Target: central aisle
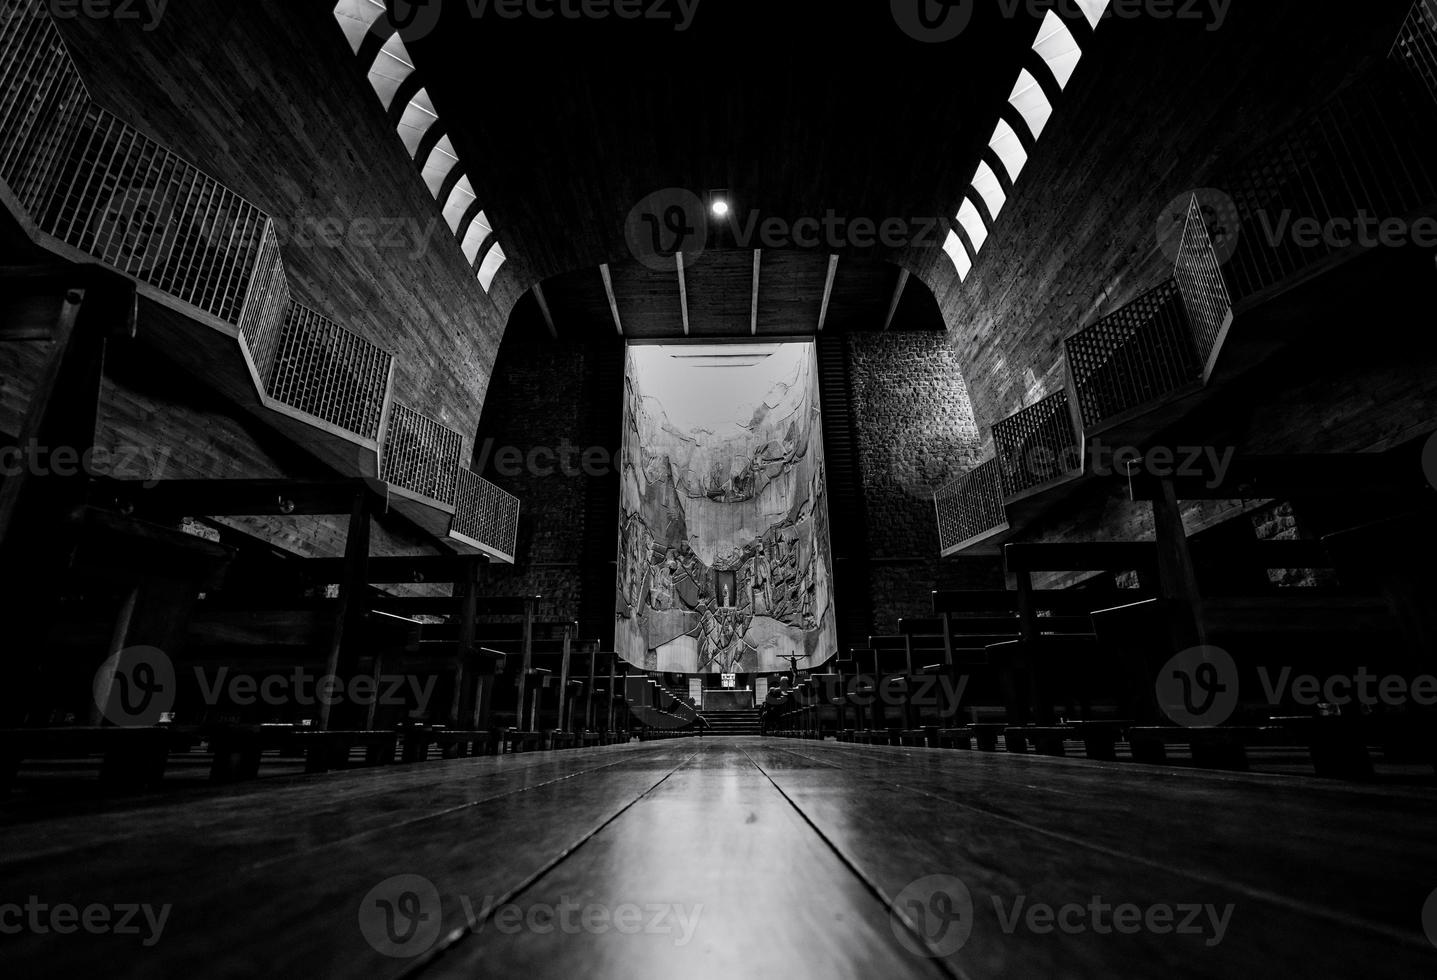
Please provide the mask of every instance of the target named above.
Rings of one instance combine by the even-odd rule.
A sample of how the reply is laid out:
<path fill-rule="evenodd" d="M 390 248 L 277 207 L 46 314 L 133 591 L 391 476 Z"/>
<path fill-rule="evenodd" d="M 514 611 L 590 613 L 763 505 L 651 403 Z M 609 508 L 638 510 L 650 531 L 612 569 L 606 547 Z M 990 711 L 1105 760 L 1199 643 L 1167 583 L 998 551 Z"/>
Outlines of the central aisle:
<path fill-rule="evenodd" d="M 1417 975 L 1437 959 L 1422 931 L 1422 906 L 1437 885 L 1431 789 L 1362 787 L 1303 778 L 1220 774 L 1084 761 L 748 738 L 656 742 L 589 750 L 482 758 L 251 783 L 239 791 L 173 794 L 115 805 L 98 814 L 5 826 L 0 903 L 170 905 L 155 943 L 133 936 L 37 933 L 0 937 L 2 957 L 28 976 L 73 975 L 100 967 L 113 976 L 735 977 L 1202 976 L 1233 974 Z"/>

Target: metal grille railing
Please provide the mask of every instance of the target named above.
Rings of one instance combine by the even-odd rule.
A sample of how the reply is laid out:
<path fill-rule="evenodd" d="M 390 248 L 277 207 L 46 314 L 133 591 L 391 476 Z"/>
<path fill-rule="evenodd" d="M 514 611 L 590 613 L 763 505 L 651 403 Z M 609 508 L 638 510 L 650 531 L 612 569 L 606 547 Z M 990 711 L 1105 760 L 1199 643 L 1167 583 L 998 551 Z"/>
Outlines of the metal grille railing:
<path fill-rule="evenodd" d="M 515 555 L 520 505 L 519 500 L 466 468 L 459 468 L 453 530 L 510 559 Z"/>
<path fill-rule="evenodd" d="M 1316 108 L 1231 169 L 1230 175 L 1216 185 L 1226 188 L 1234 200 L 1241 231 L 1225 273 L 1234 304 L 1296 278 L 1316 264 L 1376 237 L 1376 226 L 1387 219 L 1404 219 L 1437 208 L 1437 173 L 1430 164 L 1437 152 L 1437 105 L 1416 87 L 1397 83 L 1384 62 L 1328 102 Z"/>
<path fill-rule="evenodd" d="M 266 386 L 270 398 L 367 439 L 377 439 L 393 355 L 315 311 L 291 301 L 274 357 L 273 367 Z"/>
<path fill-rule="evenodd" d="M 91 99 L 53 22 L 37 0 L 0 0 L 0 176 L 26 213 L 34 215 L 45 207 Z"/>
<path fill-rule="evenodd" d="M 237 325 L 270 219 L 257 207 L 101 108 L 90 106 L 52 203 L 36 224 L 60 240 L 227 323 Z"/>
<path fill-rule="evenodd" d="M 1005 497 L 1012 497 L 1061 478 L 1080 475 L 1083 468 L 1078 434 L 1071 415 L 1068 394 L 1064 389 L 995 424 L 992 429 L 997 458 L 1001 463 Z"/>
<path fill-rule="evenodd" d="M 1155 402 L 1196 379 L 1200 368 L 1182 292 L 1177 280 L 1169 280 L 1069 338 L 1065 343 L 1068 364 L 1085 428 L 1093 432 L 1107 422 Z"/>
<path fill-rule="evenodd" d="M 1437 0 L 1418 0 L 1403 26 L 1391 52 L 1391 57 L 1408 68 L 1422 81 L 1433 96 L 1437 99 Z"/>
<path fill-rule="evenodd" d="M 396 401 L 392 406 L 388 427 L 385 433 L 380 478 L 407 491 L 450 505 L 455 501 L 456 483 L 463 447 L 461 434 Z"/>
<path fill-rule="evenodd" d="M 1174 272 L 1175 282 L 1181 293 L 1184 310 L 1191 327 L 1191 334 L 1202 367 L 1209 365 L 1221 342 L 1223 331 L 1232 323 L 1232 303 L 1222 271 L 1221 263 L 1206 225 L 1198 199 L 1195 195 L 1190 204 Z"/>
<path fill-rule="evenodd" d="M 975 468 L 934 493 L 941 549 L 945 557 L 976 539 L 1009 528 L 1003 504 L 1003 491 L 1000 459 L 995 458 Z"/>
<path fill-rule="evenodd" d="M 266 225 L 239 325 L 240 338 L 255 367 L 258 385 L 264 386 L 272 373 L 280 339 L 291 303 L 291 295 L 276 230 L 271 220 Z"/>

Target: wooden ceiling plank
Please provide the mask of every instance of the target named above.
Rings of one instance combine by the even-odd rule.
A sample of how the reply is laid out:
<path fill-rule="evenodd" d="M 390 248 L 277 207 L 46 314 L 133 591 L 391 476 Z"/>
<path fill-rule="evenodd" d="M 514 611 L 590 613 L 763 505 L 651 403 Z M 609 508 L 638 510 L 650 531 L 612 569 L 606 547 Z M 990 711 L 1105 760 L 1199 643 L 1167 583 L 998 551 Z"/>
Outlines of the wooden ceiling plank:
<path fill-rule="evenodd" d="M 683 333 L 685 337 L 690 336 L 690 324 L 686 280 L 683 254 L 680 250 L 676 255 L 676 264 L 682 316 Z"/>
<path fill-rule="evenodd" d="M 816 333 L 822 333 L 826 322 L 831 301 L 839 259 L 838 254 L 832 254 L 829 259 L 826 279 Z"/>
<path fill-rule="evenodd" d="M 614 323 L 617 331 L 620 336 L 624 335 L 623 327 L 614 290 L 610 266 L 606 263 L 599 266 Z"/>
<path fill-rule="evenodd" d="M 901 269 L 894 293 L 888 308 L 883 327 L 883 332 L 887 332 L 891 325 L 911 275 L 908 269 Z"/>
<path fill-rule="evenodd" d="M 760 282 L 761 276 L 762 249 L 754 249 L 754 256 L 751 313 L 751 335 L 757 336 Z"/>

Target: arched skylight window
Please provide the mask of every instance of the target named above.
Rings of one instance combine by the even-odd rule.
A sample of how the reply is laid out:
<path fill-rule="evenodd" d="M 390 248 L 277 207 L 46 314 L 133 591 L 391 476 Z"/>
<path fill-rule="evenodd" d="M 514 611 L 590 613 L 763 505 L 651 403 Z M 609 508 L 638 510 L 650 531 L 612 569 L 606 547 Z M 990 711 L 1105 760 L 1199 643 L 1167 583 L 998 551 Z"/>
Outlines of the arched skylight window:
<path fill-rule="evenodd" d="M 401 84 L 414 72 L 414 66 L 400 35 L 396 33 L 386 42 L 369 74 L 369 80 L 385 109 L 389 109 Z"/>
<path fill-rule="evenodd" d="M 1110 0 L 1077 0 L 1078 5 L 1087 19 L 1091 28 L 1097 29 L 1102 17 L 1109 5 Z"/>
<path fill-rule="evenodd" d="M 477 278 L 486 293 L 507 257 L 494 238 L 492 226 L 483 211 L 477 209 L 476 196 L 449 137 L 434 128 L 441 124 L 427 89 L 421 87 L 408 101 L 398 119 L 397 132 L 407 152 L 416 163 L 427 188 L 441 206 L 444 217 L 471 268 L 479 257 L 486 241 L 492 243 L 479 266 Z M 386 112 L 393 112 L 395 99 L 411 78 L 418 82 L 413 61 L 399 33 L 390 35 L 371 65 L 366 65 L 369 81 Z M 333 13 L 354 53 L 358 56 L 378 24 L 390 29 L 385 0 L 338 0 Z M 477 215 L 467 228 L 460 228 L 466 216 L 477 211 Z M 434 136 L 438 136 L 421 160 L 420 153 Z"/>
<path fill-rule="evenodd" d="M 980 161 L 956 218 L 969 240 L 972 254 L 955 231 L 950 231 L 942 247 L 953 263 L 961 281 L 966 279 L 991 231 L 975 203 L 981 200 L 994 225 L 1007 200 L 1007 193 L 998 173 L 985 161 Z M 1043 60 L 1061 88 L 1065 89 L 1082 57 L 1082 51 L 1067 25 L 1050 8 L 1043 19 L 1033 49 Z M 1036 142 L 1046 129 L 1054 110 L 1047 94 L 1031 71 L 1022 68 L 1009 100 Z M 1028 159 L 1028 150 L 1012 125 L 1000 116 L 989 144 L 1009 178 L 1009 187 L 1015 187 Z M 1075 0 L 1092 29 L 1098 28 L 1111 0 Z"/>
<path fill-rule="evenodd" d="M 421 89 L 408 104 L 398 125 L 398 132 L 411 158 L 416 157 L 425 136 L 438 121 L 438 117 L 432 105 L 426 89 Z"/>
<path fill-rule="evenodd" d="M 971 199 L 965 198 L 957 216 L 958 223 L 964 228 L 975 253 L 981 251 L 988 236 L 988 230 L 981 216 Z"/>
<path fill-rule="evenodd" d="M 973 188 L 981 197 L 992 219 L 996 220 L 1006 201 L 1006 195 L 995 171 L 984 161 L 980 161 L 973 180 Z"/>
<path fill-rule="evenodd" d="M 354 53 L 358 54 L 365 38 L 377 21 L 387 13 L 383 0 L 340 0 L 335 9 L 335 15 L 349 42 Z"/>
<path fill-rule="evenodd" d="M 1016 184 L 1028 158 L 1027 152 L 1017 134 L 1005 120 L 1000 119 L 989 145 L 1003 164 L 1011 183 Z"/>
<path fill-rule="evenodd" d="M 471 268 L 477 260 L 480 248 L 492 233 L 492 228 L 484 212 L 480 211 L 478 215 L 467 230 L 461 248 Z"/>
<path fill-rule="evenodd" d="M 448 136 L 444 136 L 439 140 L 424 166 L 423 177 L 432 195 L 437 199 L 447 178 L 460 163 Z"/>
<path fill-rule="evenodd" d="M 1061 88 L 1065 88 L 1082 57 L 1082 52 L 1071 32 L 1055 12 L 1048 10 L 1033 48 L 1043 59 L 1057 80 Z"/>
<path fill-rule="evenodd" d="M 496 242 L 484 259 L 478 274 L 478 281 L 486 293 L 490 290 L 493 280 L 506 260 L 503 250 Z"/>
<path fill-rule="evenodd" d="M 1025 121 L 1035 140 L 1040 137 L 1052 114 L 1053 108 L 1037 79 L 1027 69 L 1023 69 L 1009 100 Z"/>
<path fill-rule="evenodd" d="M 944 244 L 943 248 L 953 262 L 957 270 L 960 281 L 965 280 L 972 267 L 972 261 L 967 252 L 965 247 L 956 232 L 950 230 Z"/>
<path fill-rule="evenodd" d="M 450 228 L 451 232 L 458 234 L 460 222 L 475 200 L 475 195 L 468 177 L 464 176 L 460 178 L 454 187 L 444 208 L 444 217 Z"/>

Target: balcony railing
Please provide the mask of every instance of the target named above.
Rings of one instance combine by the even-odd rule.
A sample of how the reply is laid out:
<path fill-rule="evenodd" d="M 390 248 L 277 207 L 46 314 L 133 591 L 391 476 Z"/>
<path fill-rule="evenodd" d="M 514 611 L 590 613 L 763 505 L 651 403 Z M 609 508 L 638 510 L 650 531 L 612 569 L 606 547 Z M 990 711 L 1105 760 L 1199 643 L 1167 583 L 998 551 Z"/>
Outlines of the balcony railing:
<path fill-rule="evenodd" d="M 1409 69 L 1426 87 L 1433 97 L 1437 100 L 1437 0 L 1418 0 L 1399 34 L 1391 53 L 1392 58 Z"/>
<path fill-rule="evenodd" d="M 1224 273 L 1236 306 L 1263 292 L 1297 282 L 1340 254 L 1362 251 L 1360 225 L 1412 218 L 1437 209 L 1437 174 L 1431 164 L 1437 149 L 1437 104 L 1417 87 L 1399 83 L 1385 62 L 1371 70 L 1326 103 L 1302 115 L 1299 120 L 1237 164 L 1215 185 L 1228 191 L 1235 203 L 1241 231 Z"/>
<path fill-rule="evenodd" d="M 1002 499 L 1004 495 L 1000 460 L 995 458 L 977 467 L 935 493 L 935 502 L 942 553 L 945 558 L 1009 528 Z"/>
<path fill-rule="evenodd" d="M 1181 312 L 1188 321 L 1204 384 L 1210 378 L 1233 320 L 1232 302 L 1222 270 L 1222 264 L 1206 225 L 1198 199 L 1195 195 L 1190 204 L 1174 272 L 1174 279 L 1182 297 Z M 1173 350 L 1171 354 L 1178 355 L 1181 351 Z"/>
<path fill-rule="evenodd" d="M 1085 431 L 1091 434 L 1160 401 L 1197 380 L 1200 369 L 1193 328 L 1178 279 L 1169 280 L 1066 340 L 1066 355 Z"/>
<path fill-rule="evenodd" d="M 367 439 L 378 440 L 393 359 L 393 355 L 302 304 L 291 302 L 273 359 L 273 365 L 267 384 L 269 397 L 292 408 Z"/>
<path fill-rule="evenodd" d="M 461 464 L 463 441 L 462 434 L 396 401 L 392 407 L 388 428 L 383 438 L 380 478 L 387 482 L 412 494 L 452 506 L 455 502 L 457 477 Z"/>
<path fill-rule="evenodd" d="M 82 119 L 91 104 L 89 94 L 55 26 L 38 0 L 0 0 L 0 176 L 27 214 L 34 215 L 42 209 L 57 180 L 57 171 L 63 166 Z"/>
<path fill-rule="evenodd" d="M 1060 391 L 993 425 L 993 436 L 997 458 L 1001 462 L 1005 498 L 1010 499 L 1081 475 L 1083 468 L 1080 438 L 1071 413 L 1068 392 Z"/>
<path fill-rule="evenodd" d="M 457 498 L 452 532 L 468 539 L 493 557 L 512 563 L 515 555 L 520 504 L 519 500 L 466 468 L 459 468 L 458 473 Z"/>
<path fill-rule="evenodd" d="M 394 356 L 292 298 L 274 223 L 262 210 L 93 102 L 43 0 L 0 0 L 0 180 L 35 229 L 234 329 L 258 390 L 271 407 L 353 441 L 380 445 L 379 474 L 402 491 L 458 510 L 450 529 L 500 560 L 513 561 L 519 501 L 459 467 L 463 436 L 389 398 Z"/>

